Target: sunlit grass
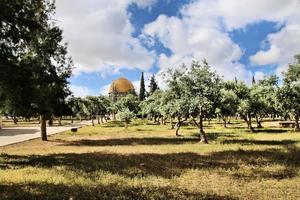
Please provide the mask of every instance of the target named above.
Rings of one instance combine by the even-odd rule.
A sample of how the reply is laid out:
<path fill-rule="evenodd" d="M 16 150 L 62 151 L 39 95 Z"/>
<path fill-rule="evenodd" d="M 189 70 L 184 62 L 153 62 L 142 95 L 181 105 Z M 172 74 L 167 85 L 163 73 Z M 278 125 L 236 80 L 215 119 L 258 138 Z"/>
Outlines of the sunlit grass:
<path fill-rule="evenodd" d="M 174 131 L 170 129 L 170 125 L 156 125 L 148 121 L 135 121 L 125 130 L 123 123 L 111 122 L 95 127 L 90 126 L 79 129 L 77 133 L 66 132 L 50 137 L 48 143 L 35 140 L 0 148 L 0 199 L 135 199 L 300 199 L 300 134 L 287 129 L 277 129 L 273 122 L 264 123 L 265 128 L 256 133 L 250 133 L 243 123 L 234 120 L 226 129 L 222 127 L 222 123 L 215 120 L 210 124 L 206 124 L 206 130 L 210 144 L 199 144 L 198 130 L 190 124 L 185 124 L 181 129 L 182 137 L 176 137 Z"/>

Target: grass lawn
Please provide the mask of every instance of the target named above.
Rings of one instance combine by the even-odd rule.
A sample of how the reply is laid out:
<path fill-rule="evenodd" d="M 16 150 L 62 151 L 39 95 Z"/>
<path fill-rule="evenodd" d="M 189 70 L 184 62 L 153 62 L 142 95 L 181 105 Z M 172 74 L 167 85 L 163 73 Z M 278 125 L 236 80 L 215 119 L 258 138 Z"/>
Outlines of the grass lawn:
<path fill-rule="evenodd" d="M 195 127 L 186 125 L 181 128 L 181 137 L 174 137 L 174 130 L 170 130 L 168 126 L 164 126 L 149 124 L 145 121 L 135 121 L 126 131 L 120 123 L 110 122 L 100 126 L 81 128 L 75 136 L 68 132 L 49 137 L 49 142 L 43 142 L 37 139 L 0 148 L 0 199 L 300 199 L 300 133 L 293 132 L 286 129 L 278 129 L 274 127 L 274 123 L 264 123 L 265 128 L 258 133 L 250 133 L 242 124 L 235 122 L 226 129 L 216 122 L 206 126 L 210 144 L 199 144 Z"/>

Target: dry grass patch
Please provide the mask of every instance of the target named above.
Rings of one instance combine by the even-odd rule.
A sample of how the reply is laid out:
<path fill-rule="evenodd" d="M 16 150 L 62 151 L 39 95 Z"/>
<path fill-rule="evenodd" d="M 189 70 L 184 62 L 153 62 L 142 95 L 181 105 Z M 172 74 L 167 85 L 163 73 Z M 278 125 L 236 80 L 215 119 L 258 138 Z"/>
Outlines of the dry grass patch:
<path fill-rule="evenodd" d="M 179 137 L 174 137 L 174 131 L 167 126 L 154 125 L 146 121 L 136 121 L 126 131 L 122 124 L 112 122 L 99 126 L 81 128 L 75 135 L 69 132 L 51 136 L 48 142 L 43 142 L 35 140 L 0 148 L 0 199 L 144 199 L 300 199 L 300 134 L 287 130 L 281 131 L 268 125 L 258 133 L 252 134 L 236 120 L 235 125 L 225 129 L 218 123 L 214 121 L 206 129 L 211 143 L 207 145 L 198 144 L 197 129 L 189 124 L 183 126 L 181 132 L 183 136 Z"/>

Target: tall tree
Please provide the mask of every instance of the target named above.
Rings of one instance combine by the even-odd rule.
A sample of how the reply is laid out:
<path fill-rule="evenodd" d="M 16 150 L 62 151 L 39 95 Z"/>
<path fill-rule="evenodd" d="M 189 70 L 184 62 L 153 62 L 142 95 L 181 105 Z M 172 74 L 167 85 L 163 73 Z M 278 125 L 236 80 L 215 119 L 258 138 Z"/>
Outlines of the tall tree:
<path fill-rule="evenodd" d="M 256 84 L 256 81 L 254 76 L 252 76 L 252 85 Z"/>
<path fill-rule="evenodd" d="M 126 96 L 119 99 L 115 104 L 116 108 L 117 108 L 118 112 L 121 111 L 126 110 L 124 109 L 129 109 L 129 111 L 135 113 L 133 114 L 137 114 L 139 111 L 140 110 L 138 97 L 132 94 L 127 94 Z"/>
<path fill-rule="evenodd" d="M 253 86 L 252 85 L 251 94 L 256 101 L 255 114 L 257 125 L 258 128 L 262 128 L 262 126 L 261 122 L 263 118 L 268 116 L 270 115 L 274 118 L 276 114 L 278 114 L 277 104 L 276 93 L 278 89 L 278 78 L 276 75 L 272 75 L 268 77 L 264 77 L 261 81 L 260 79 L 257 84 Z"/>
<path fill-rule="evenodd" d="M 46 0 L 39 0 L 35 1 L 27 0 L 21 0 L 11 1 L 5 0 L 0 2 L 1 13 L 0 40 L 1 44 L 0 57 L 0 88 L 1 93 L 0 95 L 4 105 L 8 106 L 20 116 L 24 116 L 27 113 L 33 113 L 41 116 L 41 134 L 42 140 L 47 140 L 46 124 L 46 120 L 51 118 L 58 106 L 65 103 L 65 99 L 70 93 L 68 86 L 68 79 L 71 74 L 71 59 L 67 57 L 67 52 L 66 45 L 62 43 L 62 32 L 55 24 L 52 19 L 55 9 L 54 3 Z"/>
<path fill-rule="evenodd" d="M 234 91 L 237 96 L 239 100 L 238 109 L 238 113 L 240 116 L 246 123 L 249 129 L 253 132 L 255 132 L 255 130 L 252 125 L 252 118 L 254 114 L 254 111 L 256 99 L 252 99 L 253 95 L 251 95 L 251 88 L 247 86 L 244 82 L 240 81 L 238 83 L 234 85 Z"/>
<path fill-rule="evenodd" d="M 112 103 L 109 98 L 101 95 L 98 97 L 99 107 L 98 120 L 98 124 L 100 124 L 99 121 L 99 116 L 102 124 L 104 122 L 103 119 L 107 120 L 105 116 L 109 114 L 110 112 L 111 114 L 111 112 L 110 108 Z"/>
<path fill-rule="evenodd" d="M 149 88 L 149 93 L 150 95 L 154 93 L 155 91 L 159 89 L 158 85 L 155 78 L 155 75 L 154 74 L 151 76 Z"/>
<path fill-rule="evenodd" d="M 118 112 L 116 116 L 119 120 L 124 121 L 125 125 L 126 130 L 128 128 L 128 124 L 132 121 L 130 120 L 135 117 L 135 114 L 132 112 L 127 108 L 126 108 L 123 110 Z"/>
<path fill-rule="evenodd" d="M 172 115 L 169 117 L 175 117 L 177 121 L 175 127 L 175 132 L 176 136 L 180 136 L 179 132 L 180 126 L 181 128 L 182 123 L 186 121 L 190 115 L 192 110 L 190 95 L 186 92 L 186 89 L 184 83 L 187 77 L 189 78 L 189 76 L 185 77 L 186 73 L 185 75 L 183 71 L 177 70 L 173 71 L 170 70 L 169 73 L 170 76 L 168 80 L 167 79 L 169 89 L 171 89 L 167 92 L 169 93 L 169 101 L 168 103 L 164 103 L 164 107 L 170 107 L 168 108 L 173 110 L 168 112 Z M 180 68 L 185 70 L 184 71 L 187 71 L 187 67 L 184 65 Z"/>
<path fill-rule="evenodd" d="M 284 81 L 283 85 L 278 92 L 278 99 L 281 105 L 282 109 L 286 111 L 292 118 L 294 118 L 296 126 L 295 127 L 299 132 L 300 130 L 299 120 L 300 118 L 300 55 L 296 55 L 295 58 L 295 62 L 294 64 L 290 64 L 288 70 L 284 75 Z"/>
<path fill-rule="evenodd" d="M 132 94 L 128 94 L 128 95 L 118 100 L 115 104 L 116 108 L 118 111 L 117 115 L 116 116 L 118 119 L 125 122 L 126 129 L 131 120 L 139 111 L 140 110 L 139 105 L 139 100 L 137 96 Z"/>
<path fill-rule="evenodd" d="M 140 104 L 141 110 L 143 115 L 144 114 L 145 114 L 152 119 L 154 119 L 155 124 L 157 121 L 158 123 L 157 119 L 160 115 L 160 113 L 159 106 L 162 93 L 162 91 L 156 91 L 144 101 Z"/>
<path fill-rule="evenodd" d="M 34 35 L 42 28 L 42 23 L 35 17 L 42 4 L 40 1 L 35 1 L 33 4 L 31 0 L 15 0 L 17 1 L 1 0 L 0 5 L 0 51 L 0 110 L 11 113 L 18 116 L 31 113 L 31 98 L 34 94 L 30 83 L 34 80 L 32 76 L 33 65 L 28 64 L 29 60 L 26 55 L 28 54 L 28 47 L 33 40 Z"/>
<path fill-rule="evenodd" d="M 171 72 L 171 77 L 168 81 L 169 87 L 173 90 L 175 94 L 181 95 L 181 100 L 188 100 L 184 102 L 189 102 L 188 109 L 189 107 L 189 113 L 193 118 L 193 120 L 199 129 L 199 135 L 201 143 L 207 143 L 208 141 L 204 130 L 203 123 L 204 117 L 211 117 L 211 115 L 215 110 L 219 102 L 221 85 L 220 83 L 221 79 L 219 77 L 215 72 L 211 71 L 210 67 L 205 59 L 202 64 L 194 61 L 191 66 L 189 70 L 178 71 Z"/>
<path fill-rule="evenodd" d="M 95 123 L 94 125 L 94 120 L 99 113 L 100 112 L 100 108 L 99 101 L 98 97 L 92 96 L 88 96 L 85 98 L 85 102 L 86 108 L 87 108 L 90 115 L 90 117 L 92 121 L 92 124 L 94 127 Z"/>
<path fill-rule="evenodd" d="M 224 123 L 224 127 L 226 128 L 227 127 L 228 119 L 229 117 L 234 116 L 237 112 L 238 107 L 239 103 L 239 100 L 233 89 L 229 86 L 237 84 L 235 83 L 237 82 L 229 81 L 225 83 L 223 87 L 220 91 L 221 96 L 219 104 L 217 109 L 217 113 L 219 114 L 222 119 Z"/>
<path fill-rule="evenodd" d="M 141 101 L 145 100 L 145 91 L 146 93 L 145 89 L 144 74 L 144 72 L 142 72 L 141 77 L 140 84 L 139 99 Z"/>

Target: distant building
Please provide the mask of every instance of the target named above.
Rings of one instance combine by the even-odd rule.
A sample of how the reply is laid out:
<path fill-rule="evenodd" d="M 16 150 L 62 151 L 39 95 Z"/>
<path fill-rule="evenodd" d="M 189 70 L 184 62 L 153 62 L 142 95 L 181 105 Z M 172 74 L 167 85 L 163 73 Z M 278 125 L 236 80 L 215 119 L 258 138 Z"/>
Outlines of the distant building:
<path fill-rule="evenodd" d="M 128 80 L 125 78 L 122 77 L 118 79 L 112 82 L 112 83 L 109 90 L 109 95 L 110 99 L 114 102 L 118 100 L 120 98 L 125 96 L 130 93 L 132 94 L 136 94 L 135 91 L 133 84 Z"/>

